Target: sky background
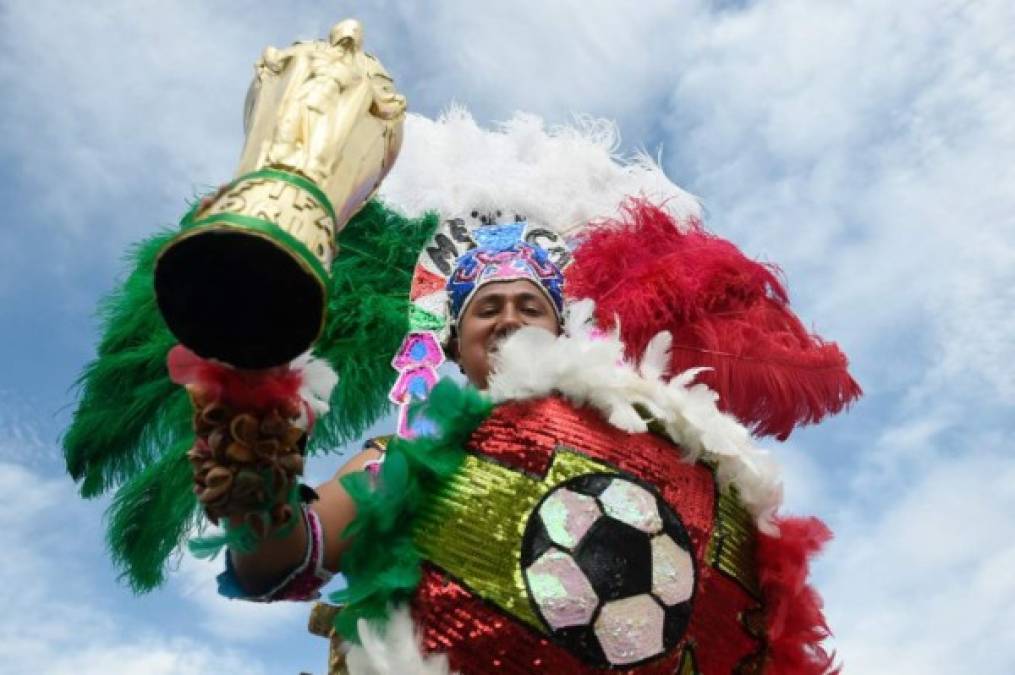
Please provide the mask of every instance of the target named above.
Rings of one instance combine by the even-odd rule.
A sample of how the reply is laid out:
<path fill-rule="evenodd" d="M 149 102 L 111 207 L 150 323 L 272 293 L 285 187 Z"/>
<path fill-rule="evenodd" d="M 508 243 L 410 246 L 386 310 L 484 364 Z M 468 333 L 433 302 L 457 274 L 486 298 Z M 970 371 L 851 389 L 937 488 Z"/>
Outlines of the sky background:
<path fill-rule="evenodd" d="M 83 502 L 64 473 L 58 440 L 73 407 L 72 381 L 94 352 L 96 302 L 124 272 L 119 258 L 130 243 L 181 217 L 188 198 L 230 178 L 242 144 L 241 110 L 253 63 L 264 46 L 324 36 L 332 23 L 351 15 L 364 22 L 367 48 L 381 58 L 415 112 L 433 117 L 457 100 L 486 125 L 526 110 L 554 124 L 580 113 L 617 120 L 625 153 L 643 149 L 659 157 L 670 178 L 702 199 L 709 227 L 756 258 L 782 265 L 797 313 L 817 332 L 842 345 L 867 396 L 850 411 L 773 448 L 786 466 L 787 511 L 824 517 L 837 535 L 813 570 L 847 673 L 1015 673 L 1015 236 L 1015 5 L 1008 0 L 950 1 L 575 2 L 441 3 L 68 2 L 0 0 L 0 359 L 0 673 L 322 673 L 327 642 L 305 632 L 308 606 L 235 604 L 216 597 L 213 578 L 219 567 L 181 557 L 170 584 L 140 599 L 118 583 L 103 548 L 103 500 Z M 343 460 L 328 456 L 311 464 L 310 477 L 328 477 Z"/>

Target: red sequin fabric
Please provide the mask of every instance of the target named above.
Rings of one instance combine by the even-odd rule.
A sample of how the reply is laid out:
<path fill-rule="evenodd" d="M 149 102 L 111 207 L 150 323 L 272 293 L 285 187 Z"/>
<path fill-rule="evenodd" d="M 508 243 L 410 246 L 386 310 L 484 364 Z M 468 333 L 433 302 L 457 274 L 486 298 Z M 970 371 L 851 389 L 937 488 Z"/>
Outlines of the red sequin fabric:
<path fill-rule="evenodd" d="M 508 403 L 497 408 L 471 438 L 467 449 L 471 454 L 538 479 L 546 475 L 558 450 L 577 451 L 622 473 L 651 484 L 679 517 L 687 531 L 697 572 L 689 624 L 677 643 L 663 653 L 632 667 L 598 668 L 544 632 L 470 590 L 469 580 L 427 561 L 423 576 L 411 605 L 427 651 L 447 653 L 451 668 L 465 674 L 498 673 L 699 673 L 706 675 L 736 672 L 756 672 L 763 660 L 763 637 L 746 623 L 760 612 L 760 604 L 744 584 L 710 564 L 719 507 L 713 472 L 708 466 L 681 461 L 679 448 L 652 434 L 630 434 L 609 426 L 595 410 L 578 408 L 559 398 L 549 398 L 536 401 Z M 477 503 L 476 513 L 491 506 Z"/>

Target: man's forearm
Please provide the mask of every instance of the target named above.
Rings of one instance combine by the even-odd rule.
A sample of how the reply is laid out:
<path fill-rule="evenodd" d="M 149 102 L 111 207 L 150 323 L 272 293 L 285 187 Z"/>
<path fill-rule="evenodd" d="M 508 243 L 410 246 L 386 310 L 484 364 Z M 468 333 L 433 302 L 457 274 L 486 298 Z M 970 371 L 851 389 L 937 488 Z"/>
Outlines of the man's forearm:
<path fill-rule="evenodd" d="M 296 512 L 294 526 L 288 534 L 280 538 L 274 538 L 270 535 L 259 543 L 258 547 L 252 552 L 242 553 L 230 550 L 229 554 L 237 582 L 245 592 L 253 596 L 258 596 L 271 590 L 293 570 L 304 562 L 307 552 L 308 533 L 304 519 Z M 233 524 L 239 525 L 239 521 Z"/>

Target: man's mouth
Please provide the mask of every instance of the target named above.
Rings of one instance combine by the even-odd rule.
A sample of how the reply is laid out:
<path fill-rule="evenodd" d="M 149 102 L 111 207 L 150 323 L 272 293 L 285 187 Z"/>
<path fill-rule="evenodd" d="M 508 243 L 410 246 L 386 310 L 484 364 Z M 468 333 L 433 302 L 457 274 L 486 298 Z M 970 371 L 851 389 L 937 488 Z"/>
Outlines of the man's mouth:
<path fill-rule="evenodd" d="M 493 337 L 489 342 L 487 348 L 487 354 L 493 354 L 499 352 L 500 348 L 504 342 L 521 328 L 515 328 L 506 333 L 499 334 Z"/>
<path fill-rule="evenodd" d="M 498 352 L 501 346 L 508 336 L 500 336 L 493 340 L 488 344 L 487 350 L 488 354 L 494 354 Z"/>

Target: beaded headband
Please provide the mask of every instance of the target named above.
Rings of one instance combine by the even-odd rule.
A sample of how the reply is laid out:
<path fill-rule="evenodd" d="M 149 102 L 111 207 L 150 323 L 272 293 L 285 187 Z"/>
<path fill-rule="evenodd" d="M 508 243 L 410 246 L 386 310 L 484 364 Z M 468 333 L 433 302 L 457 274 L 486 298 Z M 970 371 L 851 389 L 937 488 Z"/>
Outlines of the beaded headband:
<path fill-rule="evenodd" d="M 474 232 L 480 246 L 468 251 L 459 258 L 446 286 L 450 305 L 449 310 L 451 323 L 457 327 L 464 310 L 479 289 L 488 283 L 499 281 L 528 280 L 534 282 L 544 293 L 553 307 L 559 321 L 562 317 L 564 303 L 563 290 L 564 280 L 561 272 L 542 248 L 527 243 L 518 238 L 526 223 L 514 223 L 509 225 L 488 227 Z"/>
<path fill-rule="evenodd" d="M 399 407 L 398 434 L 409 439 L 426 431 L 426 422 L 422 420 L 409 422 L 408 409 L 412 401 L 424 399 L 439 378 L 436 370 L 446 359 L 444 351 L 462 312 L 478 289 L 487 283 L 520 279 L 532 280 L 546 294 L 560 319 L 564 311 L 563 271 L 571 261 L 571 254 L 563 238 L 551 229 L 525 220 L 518 215 L 511 223 L 496 223 L 495 218 L 472 211 L 471 219 L 457 218 L 444 221 L 421 252 L 414 271 L 410 294 L 409 332 L 391 363 L 399 374 L 388 398 Z"/>

